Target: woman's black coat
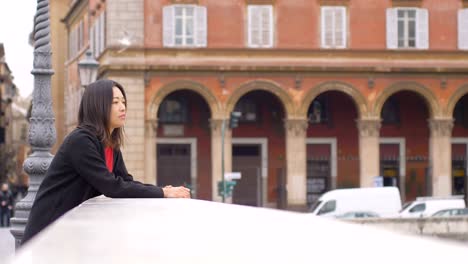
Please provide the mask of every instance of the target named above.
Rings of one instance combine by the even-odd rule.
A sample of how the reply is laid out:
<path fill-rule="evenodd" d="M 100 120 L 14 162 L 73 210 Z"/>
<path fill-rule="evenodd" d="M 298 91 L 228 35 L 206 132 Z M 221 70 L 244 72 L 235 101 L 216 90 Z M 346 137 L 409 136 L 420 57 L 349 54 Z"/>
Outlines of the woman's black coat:
<path fill-rule="evenodd" d="M 132 176 L 128 174 L 120 151 L 114 151 L 114 162 L 113 173 L 109 172 L 106 166 L 103 145 L 94 134 L 84 128 L 77 128 L 66 137 L 52 161 L 44 179 L 40 186 L 31 210 L 23 238 L 22 243 L 28 240 L 52 222 L 74 207 L 91 198 L 103 194 L 108 197 L 115 198 L 160 198 L 165 197 L 162 188 L 152 185 L 141 183 L 133 180 Z"/>

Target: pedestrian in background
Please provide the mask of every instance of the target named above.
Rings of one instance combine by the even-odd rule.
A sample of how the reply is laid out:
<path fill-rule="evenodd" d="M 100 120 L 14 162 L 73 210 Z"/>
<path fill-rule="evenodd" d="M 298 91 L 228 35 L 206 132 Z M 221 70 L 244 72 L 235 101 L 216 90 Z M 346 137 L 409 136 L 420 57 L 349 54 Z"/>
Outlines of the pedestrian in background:
<path fill-rule="evenodd" d="M 3 227 L 9 227 L 10 225 L 10 220 L 11 214 L 13 207 L 13 196 L 11 192 L 7 183 L 3 183 L 1 186 L 0 195 L 0 226 Z"/>
<path fill-rule="evenodd" d="M 123 128 L 126 117 L 127 102 L 124 88 L 119 84 L 111 80 L 99 80 L 87 86 L 81 101 L 78 116 L 78 127 L 65 138 L 52 161 L 44 179 L 40 186 L 31 210 L 23 238 L 21 243 L 23 244 L 51 223 L 68 211 L 89 199 L 102 194 L 112 198 L 190 198 L 190 190 L 182 186 L 177 187 L 167 186 L 162 188 L 149 184 L 144 184 L 134 180 L 132 176 L 127 172 L 120 149 L 124 142 L 124 132 Z"/>

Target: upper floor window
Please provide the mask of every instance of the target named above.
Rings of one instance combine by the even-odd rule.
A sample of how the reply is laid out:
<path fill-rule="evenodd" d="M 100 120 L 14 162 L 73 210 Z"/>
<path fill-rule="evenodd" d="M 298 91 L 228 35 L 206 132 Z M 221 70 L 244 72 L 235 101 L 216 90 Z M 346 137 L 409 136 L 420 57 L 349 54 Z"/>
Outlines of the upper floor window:
<path fill-rule="evenodd" d="M 89 32 L 90 36 L 90 46 L 93 53 L 96 58 L 104 51 L 106 43 L 105 42 L 105 12 L 102 12 L 100 15 L 95 17 L 94 23 L 91 27 Z"/>
<path fill-rule="evenodd" d="M 464 9 L 462 9 L 458 11 L 458 45 L 459 49 L 466 50 L 468 50 L 468 8 Z"/>
<path fill-rule="evenodd" d="M 165 6 L 163 9 L 163 47 L 207 47 L 207 7 L 194 5 L 183 4 L 181 5 L 175 5 Z"/>
<path fill-rule="evenodd" d="M 273 47 L 273 7 L 270 5 L 248 5 L 248 27 L 247 31 L 248 35 L 248 47 L 255 48 L 268 48 Z"/>
<path fill-rule="evenodd" d="M 321 44 L 322 48 L 346 48 L 346 43 L 347 27 L 346 8 L 342 6 L 322 6 L 321 9 Z"/>
<path fill-rule="evenodd" d="M 427 9 L 417 8 L 387 8 L 387 48 L 391 49 L 404 48 L 429 49 L 429 30 L 428 13 Z"/>
<path fill-rule="evenodd" d="M 84 46 L 84 24 L 83 20 L 82 20 L 78 22 L 78 23 L 71 27 L 71 29 L 69 32 L 69 59 L 71 59 L 77 56 L 79 52 Z"/>

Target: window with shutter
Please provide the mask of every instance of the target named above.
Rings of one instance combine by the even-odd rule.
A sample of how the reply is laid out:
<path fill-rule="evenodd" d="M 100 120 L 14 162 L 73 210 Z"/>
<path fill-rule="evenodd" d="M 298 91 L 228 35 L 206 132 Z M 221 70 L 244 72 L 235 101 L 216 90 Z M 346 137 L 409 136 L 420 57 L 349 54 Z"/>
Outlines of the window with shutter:
<path fill-rule="evenodd" d="M 247 31 L 248 35 L 248 46 L 253 48 L 266 47 L 273 47 L 273 9 L 271 5 L 248 5 L 248 27 Z"/>
<path fill-rule="evenodd" d="M 206 7 L 186 4 L 181 5 L 174 5 L 163 7 L 163 31 L 164 47 L 206 47 L 207 43 L 207 12 Z"/>
<path fill-rule="evenodd" d="M 419 8 L 389 8 L 387 11 L 387 48 L 393 49 L 398 48 L 409 48 L 428 49 L 429 45 L 429 32 L 428 13 L 427 9 Z"/>
<path fill-rule="evenodd" d="M 462 9 L 458 11 L 458 48 L 462 50 L 468 50 L 468 9 Z"/>
<path fill-rule="evenodd" d="M 346 8 L 341 6 L 323 6 L 321 9 L 321 38 L 322 48 L 346 48 L 346 37 L 347 33 L 346 26 Z"/>
<path fill-rule="evenodd" d="M 398 40 L 398 48 L 416 48 L 416 9 L 414 8 L 409 9 L 406 8 L 402 9 L 397 9 L 397 18 Z"/>

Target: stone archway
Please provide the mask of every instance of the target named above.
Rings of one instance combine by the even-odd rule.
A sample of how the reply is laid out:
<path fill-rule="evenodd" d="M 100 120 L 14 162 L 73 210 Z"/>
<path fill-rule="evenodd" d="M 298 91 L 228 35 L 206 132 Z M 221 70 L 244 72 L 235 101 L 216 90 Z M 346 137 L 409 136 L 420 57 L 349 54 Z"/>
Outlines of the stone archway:
<path fill-rule="evenodd" d="M 306 117 L 310 105 L 317 96 L 325 92 L 330 91 L 339 91 L 344 93 L 352 98 L 355 104 L 358 113 L 358 117 L 361 118 L 368 115 L 368 111 L 367 102 L 365 98 L 361 92 L 357 89 L 351 85 L 341 82 L 334 81 L 330 81 L 321 84 L 311 89 L 305 96 L 298 112 L 298 116 Z"/>
<path fill-rule="evenodd" d="M 456 105 L 460 99 L 464 96 L 468 94 L 468 84 L 465 84 L 460 87 L 453 93 L 449 99 L 445 108 L 445 115 L 448 117 L 453 117 L 453 113 Z"/>
<path fill-rule="evenodd" d="M 156 120 L 159 108 L 160 105 L 167 95 L 175 91 L 180 90 L 188 90 L 193 91 L 202 96 L 205 100 L 209 106 L 211 113 L 211 118 L 214 119 L 219 118 L 222 114 L 221 108 L 219 102 L 212 92 L 205 86 L 197 82 L 188 80 L 178 80 L 165 85 L 158 90 L 154 95 L 150 101 L 149 105 L 147 107 L 147 120 Z"/>
<path fill-rule="evenodd" d="M 430 118 L 434 118 L 442 116 L 441 110 L 436 97 L 432 91 L 426 87 L 418 83 L 414 82 L 397 82 L 384 89 L 377 97 L 373 105 L 373 115 L 380 117 L 383 106 L 387 100 L 393 95 L 401 91 L 410 91 L 414 92 L 423 97 L 427 104 L 429 110 Z"/>
<path fill-rule="evenodd" d="M 283 105 L 285 113 L 285 117 L 288 118 L 295 116 L 295 109 L 293 101 L 290 95 L 282 88 L 276 83 L 272 81 L 259 80 L 248 82 L 243 84 L 238 87 L 229 98 L 226 104 L 226 116 L 234 110 L 236 104 L 242 96 L 252 91 L 261 90 L 269 92 L 276 96 Z"/>

